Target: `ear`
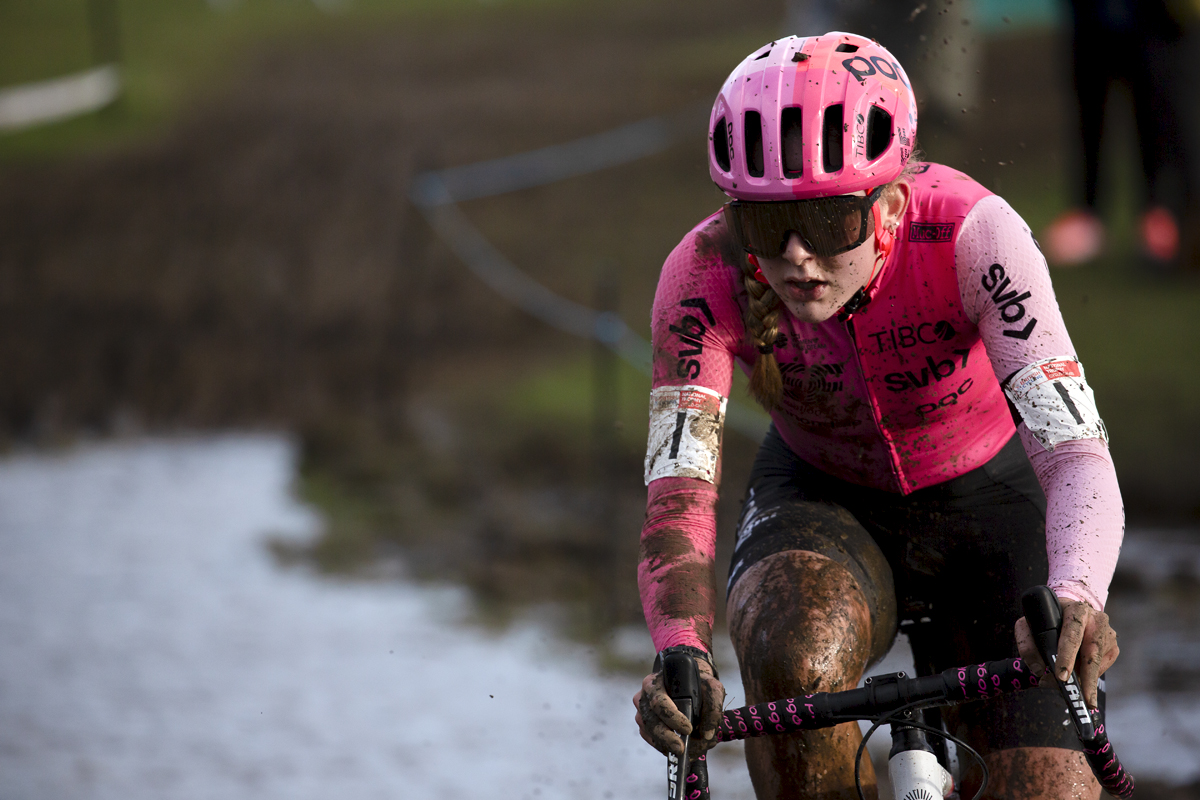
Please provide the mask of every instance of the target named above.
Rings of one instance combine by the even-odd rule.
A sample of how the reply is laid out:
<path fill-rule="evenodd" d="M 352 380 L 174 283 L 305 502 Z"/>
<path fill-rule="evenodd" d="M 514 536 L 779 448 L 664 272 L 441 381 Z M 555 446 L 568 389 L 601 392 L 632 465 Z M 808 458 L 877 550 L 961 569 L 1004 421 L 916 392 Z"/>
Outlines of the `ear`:
<path fill-rule="evenodd" d="M 881 222 L 886 229 L 894 231 L 899 225 L 911 197 L 912 188 L 907 180 L 899 180 L 892 189 L 884 192 L 877 205 L 880 209 Z"/>

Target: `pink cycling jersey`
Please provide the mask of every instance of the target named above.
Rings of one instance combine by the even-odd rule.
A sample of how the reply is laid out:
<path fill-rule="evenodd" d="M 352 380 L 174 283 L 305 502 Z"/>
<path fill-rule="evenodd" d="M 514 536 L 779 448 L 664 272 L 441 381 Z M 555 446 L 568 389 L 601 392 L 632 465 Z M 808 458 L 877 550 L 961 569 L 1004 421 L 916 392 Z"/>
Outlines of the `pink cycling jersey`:
<path fill-rule="evenodd" d="M 1050 368 L 1078 361 L 1057 306 L 1045 263 L 1027 226 L 1008 204 L 959 171 L 927 164 L 912 180 L 912 194 L 893 250 L 868 292 L 871 301 L 845 321 L 836 316 L 819 324 L 802 323 L 783 311 L 775 351 L 784 382 L 784 397 L 771 416 L 782 438 L 800 458 L 836 477 L 860 485 L 904 493 L 955 478 L 989 461 L 1014 434 L 1014 422 L 1000 383 L 1029 366 L 1055 359 Z M 720 215 L 713 215 L 690 232 L 668 257 L 661 275 L 653 309 L 654 387 L 689 387 L 690 396 L 729 395 L 734 362 L 749 372 L 758 354 L 742 323 L 747 298 L 739 268 L 726 262 L 712 243 L 721 232 Z M 1069 438 L 1049 450 L 1022 425 L 1016 427 L 1048 500 L 1047 539 L 1051 586 L 1060 595 L 1102 608 L 1124 530 L 1120 496 L 1106 443 L 1098 438 Z M 683 643 L 707 647 L 712 611 L 680 614 L 675 581 L 663 582 L 674 569 L 713 570 L 716 479 L 649 475 L 649 500 L 643 542 L 675 536 L 690 543 L 690 550 L 669 560 L 646 558 L 638 569 L 643 604 L 657 648 Z M 711 594 L 711 588 L 692 586 L 688 591 Z"/>

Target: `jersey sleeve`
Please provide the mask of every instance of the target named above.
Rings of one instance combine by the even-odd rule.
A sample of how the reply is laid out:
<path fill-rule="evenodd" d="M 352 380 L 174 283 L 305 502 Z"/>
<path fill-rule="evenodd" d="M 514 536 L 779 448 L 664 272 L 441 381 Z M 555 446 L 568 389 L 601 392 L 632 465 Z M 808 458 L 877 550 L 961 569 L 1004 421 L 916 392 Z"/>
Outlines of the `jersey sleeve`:
<path fill-rule="evenodd" d="M 716 599 L 715 560 L 717 486 L 720 479 L 720 452 L 726 402 L 730 390 L 735 353 L 744 338 L 740 309 L 737 303 L 738 273 L 724 261 L 713 242 L 719 224 L 714 217 L 689 234 L 669 255 L 662 270 L 652 312 L 653 376 L 645 476 L 648 489 L 647 513 L 642 531 L 638 579 L 644 614 L 657 650 L 676 645 L 692 645 L 710 651 Z"/>
<path fill-rule="evenodd" d="M 1047 498 L 1046 536 L 1050 571 L 1048 582 L 1058 595 L 1103 608 L 1124 533 L 1123 507 L 1104 427 L 1060 313 L 1045 260 L 1029 228 L 1007 202 L 994 195 L 979 200 L 963 222 L 955 253 L 960 294 L 968 317 L 978 326 L 996 375 L 1018 418 L 1018 433 Z"/>
<path fill-rule="evenodd" d="M 734 354 L 744 339 L 740 309 L 736 301 L 738 273 L 726 263 L 713 239 L 720 229 L 715 219 L 691 232 L 668 256 L 659 279 L 652 315 L 653 378 L 645 475 L 646 484 L 663 477 L 694 477 L 716 484 L 721 434 L 734 363 Z"/>

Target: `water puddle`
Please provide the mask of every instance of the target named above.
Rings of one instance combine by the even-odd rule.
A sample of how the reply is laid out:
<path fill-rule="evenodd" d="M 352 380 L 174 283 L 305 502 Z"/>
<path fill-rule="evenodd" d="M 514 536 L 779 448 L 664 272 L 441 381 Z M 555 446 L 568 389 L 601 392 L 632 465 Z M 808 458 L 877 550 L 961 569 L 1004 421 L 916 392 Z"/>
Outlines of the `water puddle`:
<path fill-rule="evenodd" d="M 283 438 L 239 436 L 84 447 L 65 455 L 23 455 L 0 462 L 0 747 L 0 797 L 10 800 L 54 798 L 255 798 L 412 797 L 600 798 L 661 796 L 666 762 L 635 737 L 630 699 L 637 680 L 600 675 L 587 648 L 562 644 L 533 621 L 497 636 L 464 624 L 471 611 L 465 592 L 387 583 L 337 582 L 276 568 L 262 544 L 265 536 L 311 536 L 320 522 L 289 496 L 295 453 Z M 733 752 L 716 761 L 716 778 L 724 798 L 750 797 L 740 761 Z"/>

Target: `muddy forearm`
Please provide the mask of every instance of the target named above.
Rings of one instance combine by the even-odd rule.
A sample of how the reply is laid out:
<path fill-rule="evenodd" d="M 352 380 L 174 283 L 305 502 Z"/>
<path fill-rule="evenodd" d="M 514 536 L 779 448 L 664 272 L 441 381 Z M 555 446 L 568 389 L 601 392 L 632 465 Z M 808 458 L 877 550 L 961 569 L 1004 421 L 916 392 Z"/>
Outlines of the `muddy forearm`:
<path fill-rule="evenodd" d="M 645 617 L 657 650 L 676 645 L 692 645 L 711 652 L 716 599 L 715 568 L 716 504 L 717 490 L 713 483 L 689 478 L 664 478 L 650 483 L 646 519 L 642 532 L 638 573 L 639 588 Z"/>

